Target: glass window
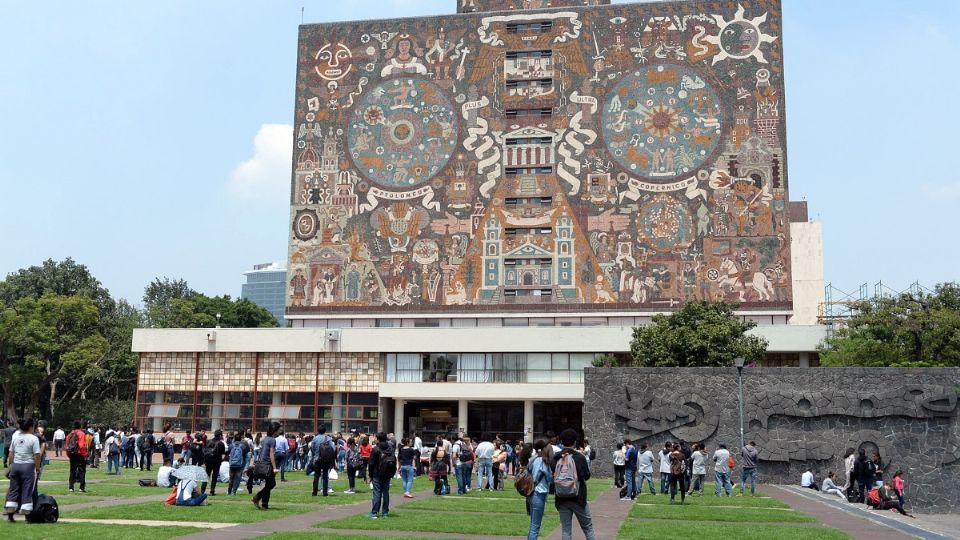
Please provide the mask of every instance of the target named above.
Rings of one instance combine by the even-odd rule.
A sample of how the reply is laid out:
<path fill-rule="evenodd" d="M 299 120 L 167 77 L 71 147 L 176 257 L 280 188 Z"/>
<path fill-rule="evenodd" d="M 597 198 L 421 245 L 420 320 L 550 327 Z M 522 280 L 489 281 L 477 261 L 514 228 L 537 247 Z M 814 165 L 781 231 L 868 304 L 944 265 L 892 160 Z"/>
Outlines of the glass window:
<path fill-rule="evenodd" d="M 267 416 L 271 419 L 278 419 L 282 420 L 299 418 L 301 406 L 271 406 Z"/>
<path fill-rule="evenodd" d="M 551 373 L 551 365 L 552 361 L 550 353 L 527 353 L 527 371 L 528 369 L 527 381 L 533 383 L 551 382 L 552 378 Z"/>
<path fill-rule="evenodd" d="M 569 369 L 569 355 L 566 353 L 552 353 L 552 366 L 551 366 L 553 370 L 565 370 Z"/>
<path fill-rule="evenodd" d="M 226 404 L 249 404 L 253 403 L 253 396 L 251 392 L 224 392 L 224 397 L 223 402 Z"/>

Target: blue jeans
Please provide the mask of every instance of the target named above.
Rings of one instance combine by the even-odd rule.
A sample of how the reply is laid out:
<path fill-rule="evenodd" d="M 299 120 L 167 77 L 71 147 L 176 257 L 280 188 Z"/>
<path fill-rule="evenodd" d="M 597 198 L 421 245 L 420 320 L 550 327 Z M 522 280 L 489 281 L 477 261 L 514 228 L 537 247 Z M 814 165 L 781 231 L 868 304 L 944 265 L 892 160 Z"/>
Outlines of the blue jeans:
<path fill-rule="evenodd" d="M 389 512 L 389 500 L 390 478 L 379 479 L 374 477 L 372 480 L 372 504 L 371 515 L 376 515 L 382 512 L 382 515 L 387 515 Z"/>
<path fill-rule="evenodd" d="M 731 496 L 732 488 L 729 472 L 723 473 L 725 472 L 715 471 L 715 495 L 720 497 L 721 493 L 721 485 L 724 486 L 724 489 L 727 496 Z"/>
<path fill-rule="evenodd" d="M 647 473 L 639 473 L 639 484 L 636 489 L 637 494 L 640 494 L 642 491 L 645 480 L 649 485 L 650 493 L 655 495 L 656 493 L 653 480 L 652 471 Z"/>
<path fill-rule="evenodd" d="M 745 466 L 742 470 L 741 476 L 740 491 L 741 495 L 744 493 L 746 481 L 749 476 L 751 482 L 750 491 L 752 496 L 755 492 L 757 480 L 757 473 L 755 467 L 746 468 Z"/>
<path fill-rule="evenodd" d="M 116 454 L 108 454 L 108 460 L 107 473 L 110 474 L 112 470 L 114 474 L 120 474 L 120 454 L 118 453 Z"/>
<path fill-rule="evenodd" d="M 404 493 L 411 493 L 415 477 L 416 476 L 414 467 L 411 465 L 405 465 L 401 467 L 400 472 L 402 479 Z"/>
<path fill-rule="evenodd" d="M 670 478 L 670 473 L 660 472 L 660 494 L 667 494 L 669 490 Z"/>
<path fill-rule="evenodd" d="M 472 465 L 468 464 L 461 464 L 456 466 L 455 471 L 456 479 L 458 487 L 458 494 L 466 494 L 470 482 Z"/>
<path fill-rule="evenodd" d="M 176 506 L 196 506 L 200 505 L 205 501 L 208 496 L 206 493 L 200 493 L 198 495 L 185 500 L 177 499 L 176 502 Z"/>
<path fill-rule="evenodd" d="M 629 467 L 625 469 L 626 496 L 631 498 L 635 498 L 639 491 L 636 485 L 636 469 L 630 468 Z"/>
<path fill-rule="evenodd" d="M 530 520 L 530 524 L 527 537 L 528 540 L 537 540 L 541 526 L 542 521 L 545 511 L 548 493 L 542 493 L 534 492 L 529 498 Z"/>
<path fill-rule="evenodd" d="M 479 458 L 477 475 L 478 479 L 478 489 L 483 490 L 483 479 L 485 476 L 488 480 L 487 489 L 492 490 L 493 486 L 493 479 L 492 458 Z"/>

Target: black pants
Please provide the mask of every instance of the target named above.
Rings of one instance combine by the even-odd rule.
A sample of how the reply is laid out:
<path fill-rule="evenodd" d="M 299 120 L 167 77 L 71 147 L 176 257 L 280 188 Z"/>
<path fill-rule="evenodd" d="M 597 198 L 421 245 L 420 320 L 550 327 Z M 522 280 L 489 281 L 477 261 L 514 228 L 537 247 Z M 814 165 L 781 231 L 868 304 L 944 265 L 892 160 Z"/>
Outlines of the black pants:
<path fill-rule="evenodd" d="M 447 493 L 449 493 L 448 475 L 444 475 L 440 476 L 435 476 L 435 487 L 434 492 L 437 496 L 443 494 L 444 488 Z"/>
<path fill-rule="evenodd" d="M 205 470 L 210 480 L 210 494 L 215 496 L 215 490 L 217 483 L 220 465 L 220 462 L 209 461 L 205 461 Z M 207 483 L 205 482 L 201 484 L 201 494 L 206 492 Z"/>
<path fill-rule="evenodd" d="M 85 480 L 86 462 L 83 456 L 77 454 L 69 456 L 70 467 L 69 478 L 69 489 L 74 489 L 74 484 L 78 482 L 81 490 L 85 490 Z"/>
<path fill-rule="evenodd" d="M 271 493 L 276 484 L 276 477 L 275 473 L 271 471 L 271 473 L 263 479 L 264 483 L 264 487 L 254 496 L 254 500 L 258 502 L 264 508 L 268 508 Z"/>
<path fill-rule="evenodd" d="M 674 500 L 678 488 L 679 488 L 682 503 L 685 499 L 686 487 L 685 476 L 684 474 L 670 474 L 670 489 L 671 501 Z"/>
<path fill-rule="evenodd" d="M 328 496 L 329 478 L 329 469 L 327 468 L 318 467 L 314 469 L 313 486 L 312 495 L 318 495 L 318 488 L 322 488 L 323 492 L 322 493 L 323 496 Z"/>
<path fill-rule="evenodd" d="M 625 465 L 614 465 L 615 479 L 615 486 L 618 488 L 624 487 L 625 483 Z"/>
<path fill-rule="evenodd" d="M 877 510 L 881 510 L 896 509 L 900 514 L 904 515 L 908 515 L 903 508 L 902 504 L 896 499 L 886 501 L 882 501 Z"/>
<path fill-rule="evenodd" d="M 153 450 L 148 451 L 143 451 L 142 453 L 140 465 L 140 471 L 144 470 L 144 465 L 146 465 L 146 470 L 151 470 Z"/>

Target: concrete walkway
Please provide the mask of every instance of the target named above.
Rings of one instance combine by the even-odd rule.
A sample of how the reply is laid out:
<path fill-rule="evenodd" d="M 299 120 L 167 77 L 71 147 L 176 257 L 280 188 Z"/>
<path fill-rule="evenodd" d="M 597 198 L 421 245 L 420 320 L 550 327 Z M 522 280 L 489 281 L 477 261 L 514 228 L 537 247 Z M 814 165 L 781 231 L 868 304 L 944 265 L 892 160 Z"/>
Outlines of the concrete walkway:
<path fill-rule="evenodd" d="M 915 520 L 906 517 L 909 522 L 898 519 L 900 515 L 893 516 L 892 512 L 867 510 L 865 506 L 860 504 L 852 504 L 838 498 L 822 495 L 817 492 L 793 486 L 769 486 L 764 486 L 765 493 L 782 501 L 797 510 L 807 514 L 828 526 L 841 530 L 858 540 L 901 540 L 915 538 L 926 540 L 948 540 L 956 536 L 947 536 L 927 529 Z"/>
<path fill-rule="evenodd" d="M 629 502 L 619 500 L 619 488 L 611 487 L 605 491 L 593 501 L 589 503 L 596 539 L 612 539 L 616 538 L 621 525 L 629 513 L 633 505 Z M 572 521 L 572 539 L 585 539 L 584 535 L 575 516 Z M 562 536 L 562 529 L 558 526 L 556 530 L 546 538 L 549 540 L 560 540 Z M 547 504 L 553 504 L 551 499 Z"/>
<path fill-rule="evenodd" d="M 238 524 L 232 523 L 204 522 L 168 521 L 146 520 L 103 519 L 62 518 L 57 521 L 63 523 L 93 523 L 107 525 L 140 525 L 150 527 L 179 526 L 212 529 L 218 529 L 236 526 Z"/>

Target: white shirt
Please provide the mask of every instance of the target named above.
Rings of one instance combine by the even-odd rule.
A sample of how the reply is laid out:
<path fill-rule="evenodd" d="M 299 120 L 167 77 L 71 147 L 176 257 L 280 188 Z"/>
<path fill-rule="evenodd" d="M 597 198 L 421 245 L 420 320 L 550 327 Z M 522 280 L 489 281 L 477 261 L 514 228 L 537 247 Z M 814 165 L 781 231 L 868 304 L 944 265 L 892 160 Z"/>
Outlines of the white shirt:
<path fill-rule="evenodd" d="M 23 433 L 18 430 L 14 435 L 11 442 L 11 448 L 14 454 L 14 459 L 13 463 L 18 464 L 33 464 L 35 455 L 39 454 L 41 449 L 39 439 L 34 435 L 30 433 Z"/>
<path fill-rule="evenodd" d="M 660 459 L 660 473 L 671 473 L 671 465 L 669 456 L 669 452 L 666 454 L 663 453 L 663 450 L 658 452 Z"/>
<path fill-rule="evenodd" d="M 613 452 L 613 464 L 616 466 L 625 466 L 625 457 L 624 452 L 621 448 L 621 450 L 617 450 Z"/>
<path fill-rule="evenodd" d="M 423 448 L 423 446 L 422 439 L 418 436 L 414 438 L 414 443 L 413 447 L 414 449 L 422 452 Z"/>
<path fill-rule="evenodd" d="M 53 439 L 54 441 L 63 440 L 65 439 L 65 434 L 63 430 L 61 429 L 57 429 L 54 434 Z"/>
<path fill-rule="evenodd" d="M 730 455 L 729 451 L 721 448 L 715 451 L 713 458 L 715 471 L 722 473 L 730 473 L 730 468 L 728 462 Z"/>
<path fill-rule="evenodd" d="M 807 471 L 802 474 L 801 483 L 801 487 L 809 487 L 815 484 L 815 480 L 814 475 L 811 471 Z"/>
<path fill-rule="evenodd" d="M 156 482 L 158 487 L 163 487 L 167 488 L 171 487 L 169 474 L 173 472 L 174 468 L 169 466 L 164 465 L 159 468 L 157 475 L 157 480 Z"/>
<path fill-rule="evenodd" d="M 480 459 L 492 459 L 493 454 L 494 450 L 494 446 L 492 442 L 486 441 L 482 441 L 476 448 L 475 452 L 475 456 Z"/>
<path fill-rule="evenodd" d="M 218 476 L 218 482 L 229 482 L 230 478 L 230 466 L 228 461 L 223 461 L 219 467 Z"/>

